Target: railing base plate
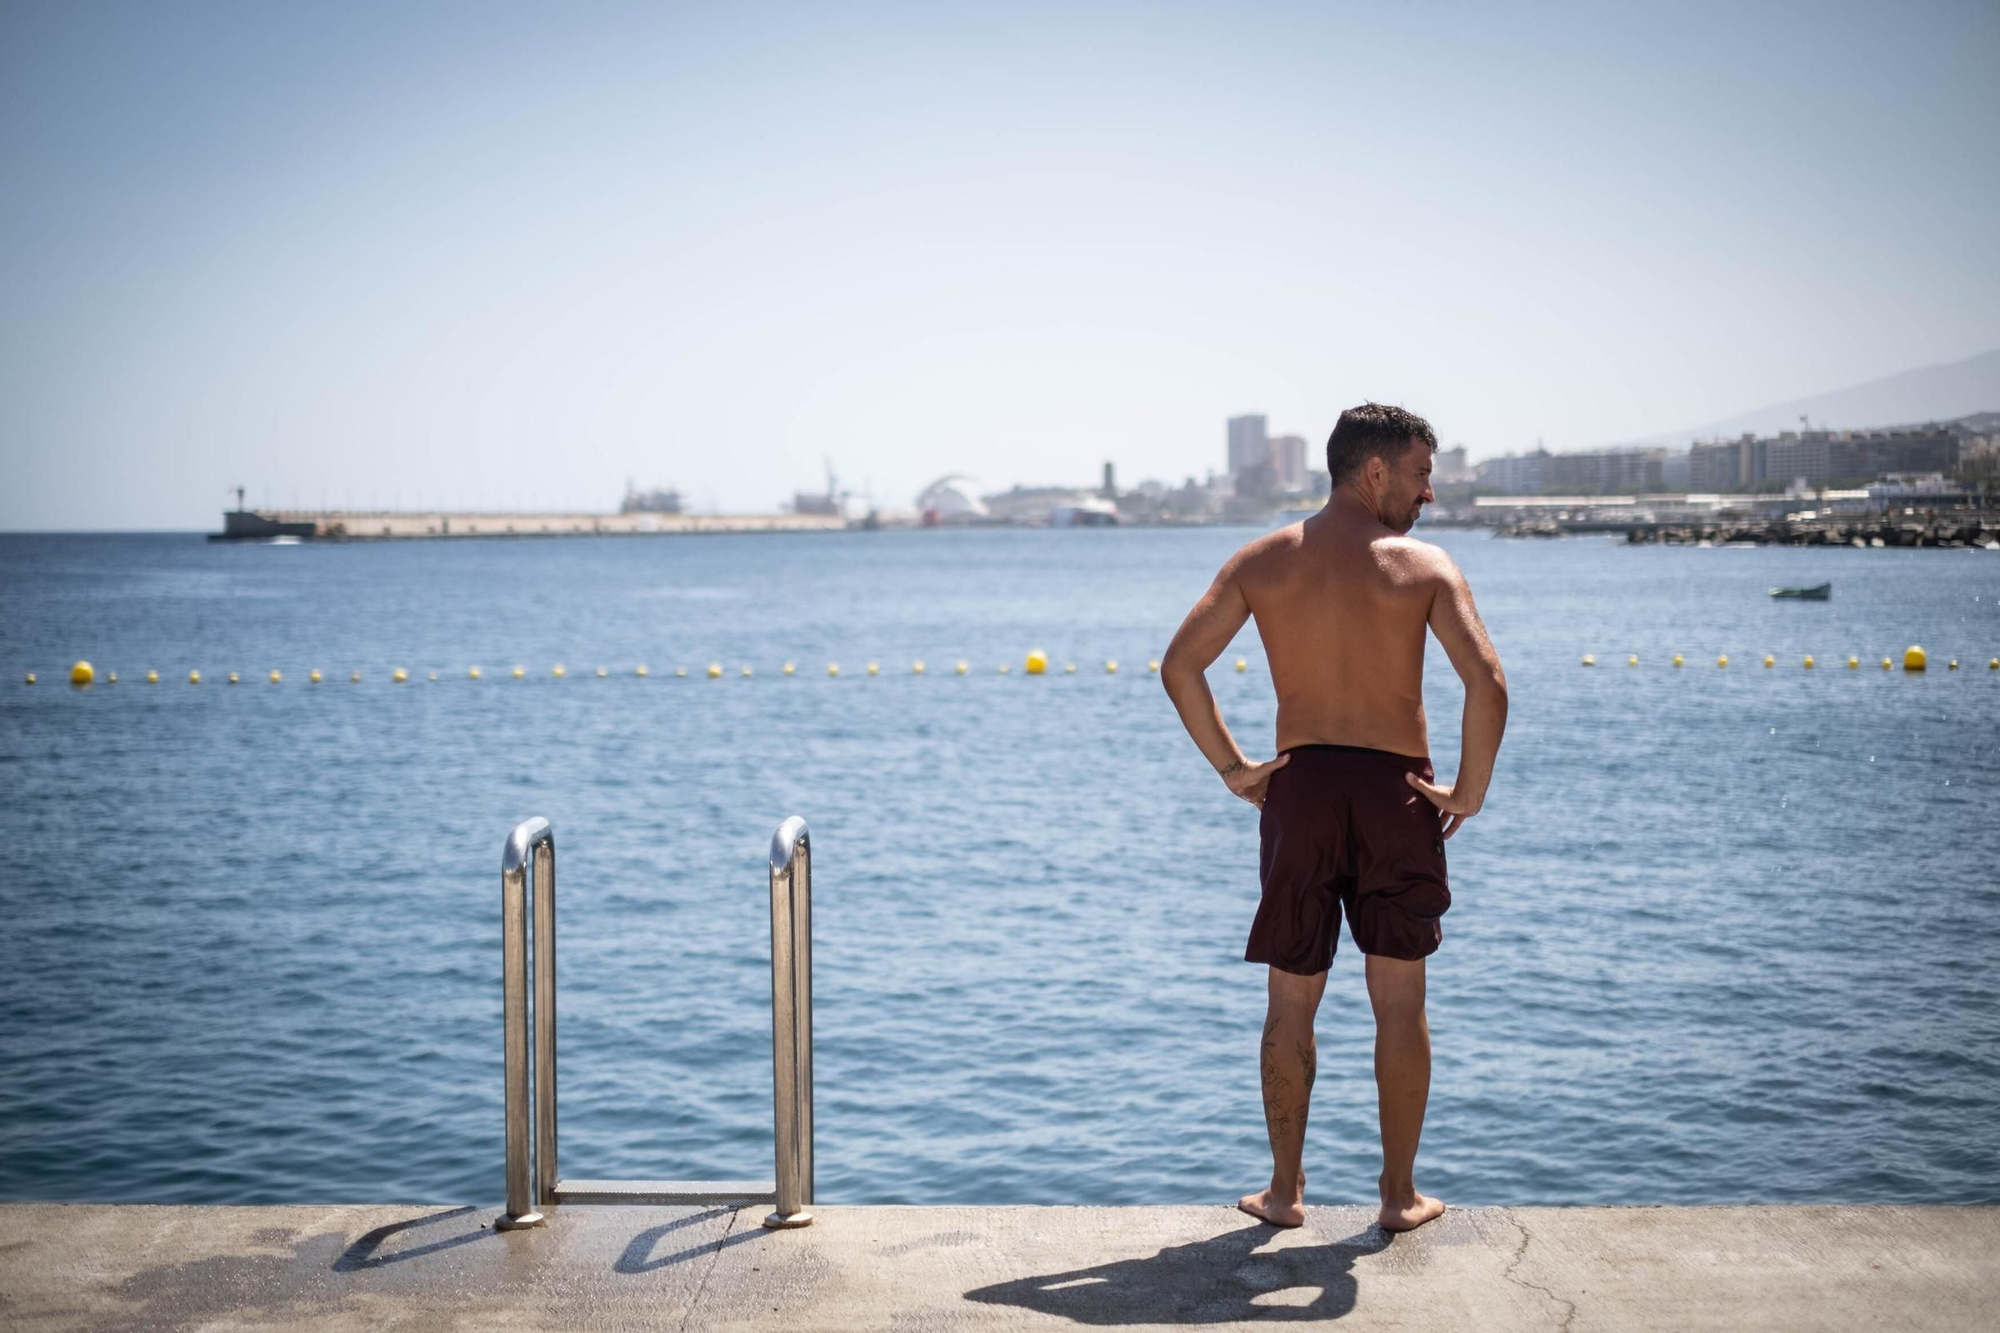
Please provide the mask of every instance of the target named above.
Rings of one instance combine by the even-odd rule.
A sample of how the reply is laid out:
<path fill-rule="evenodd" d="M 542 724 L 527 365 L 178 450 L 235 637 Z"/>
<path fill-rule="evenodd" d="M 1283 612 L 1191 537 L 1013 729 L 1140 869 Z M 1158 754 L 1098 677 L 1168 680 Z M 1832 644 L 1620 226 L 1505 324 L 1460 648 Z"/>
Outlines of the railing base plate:
<path fill-rule="evenodd" d="M 788 1229 L 804 1227 L 812 1224 L 814 1215 L 808 1210 L 801 1210 L 792 1214 L 770 1213 L 763 1221 L 762 1226 L 771 1229 Z"/>
<path fill-rule="evenodd" d="M 543 1226 L 547 1220 L 543 1213 L 531 1211 L 518 1216 L 502 1215 L 494 1220 L 494 1228 L 504 1231 L 532 1229 Z"/>
<path fill-rule="evenodd" d="M 776 1203 L 776 1183 L 765 1181 L 688 1181 L 575 1179 L 557 1181 L 551 1203 L 557 1205 L 592 1204 L 621 1205 L 678 1205 Z"/>

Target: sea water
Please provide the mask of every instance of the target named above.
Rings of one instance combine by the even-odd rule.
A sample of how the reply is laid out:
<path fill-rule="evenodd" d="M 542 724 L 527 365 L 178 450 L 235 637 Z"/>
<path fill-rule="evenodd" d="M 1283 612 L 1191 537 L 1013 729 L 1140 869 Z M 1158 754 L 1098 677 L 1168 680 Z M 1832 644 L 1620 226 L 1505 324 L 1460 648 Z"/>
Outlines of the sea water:
<path fill-rule="evenodd" d="M 784 816 L 804 815 L 814 836 L 817 1188 L 820 1202 L 1169 1202 L 1234 1199 L 1269 1171 L 1256 1070 L 1265 973 L 1240 959 L 1256 896 L 1256 817 L 1202 762 L 1147 665 L 1246 529 L 1125 529 L 233 546 L 183 536 L 0 536 L 0 920 L 0 1196 L 167 1201 L 497 1201 L 502 1193 L 499 856 L 509 829 L 538 814 L 558 830 L 562 1162 L 566 1176 L 741 1178 L 771 1171 L 768 840 Z M 1967 1201 L 2000 1199 L 2000 700 L 2000 557 L 1981 551 L 1635 548 L 1599 538 L 1525 543 L 1422 528 L 1465 568 L 1509 675 L 1512 717 L 1487 806 L 1449 844 L 1453 902 L 1428 979 L 1436 1066 L 1418 1181 L 1456 1203 Z M 1313 1198 L 1370 1199 L 1379 1165 L 1362 960 L 1344 937 L 1319 1018 L 1320 1067 L 1305 1156 Z M 1253 629 L 1210 673 L 1222 711 L 1253 758 L 1269 754 L 1274 701 Z M 1460 691 L 1435 645 L 1426 682 L 1437 768 L 1455 767 Z M 1829 582 L 1829 603 L 1772 601 L 1767 587 Z M 1924 675 L 1879 667 L 1915 642 L 1931 654 Z M 97 667 L 89 690 L 64 684 L 74 658 Z M 1022 672 L 1030 648 L 1050 655 L 1048 676 Z"/>

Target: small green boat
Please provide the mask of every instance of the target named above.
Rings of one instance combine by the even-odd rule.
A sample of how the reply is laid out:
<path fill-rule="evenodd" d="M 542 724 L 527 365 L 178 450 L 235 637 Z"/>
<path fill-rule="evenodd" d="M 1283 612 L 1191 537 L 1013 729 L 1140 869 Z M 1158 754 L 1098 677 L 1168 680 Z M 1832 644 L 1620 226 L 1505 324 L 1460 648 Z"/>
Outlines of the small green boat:
<path fill-rule="evenodd" d="M 1772 598 L 1823 601 L 1829 600 L 1831 592 L 1831 584 L 1827 583 L 1811 587 L 1770 587 L 1769 594 Z"/>

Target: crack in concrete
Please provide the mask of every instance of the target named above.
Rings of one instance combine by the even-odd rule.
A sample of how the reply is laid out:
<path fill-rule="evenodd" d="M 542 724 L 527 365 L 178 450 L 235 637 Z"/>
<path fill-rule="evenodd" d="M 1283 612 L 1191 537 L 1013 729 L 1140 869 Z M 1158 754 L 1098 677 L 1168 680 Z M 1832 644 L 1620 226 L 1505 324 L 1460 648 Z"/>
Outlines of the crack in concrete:
<path fill-rule="evenodd" d="M 1516 1276 L 1515 1272 L 1523 1260 L 1531 1238 L 1529 1230 L 1512 1209 L 1506 1209 L 1505 1218 L 1520 1232 L 1520 1242 L 1502 1273 L 1503 1279 L 1519 1287 L 1536 1292 L 1566 1308 L 1558 1329 L 1560 1333 L 1567 1333 L 1578 1312 L 1578 1307 L 1574 1302 L 1558 1295 L 1549 1288 Z"/>
<path fill-rule="evenodd" d="M 741 1212 L 740 1208 L 731 1210 L 724 1232 L 715 1243 L 710 1263 L 704 1270 L 691 1297 L 687 1312 L 680 1327 L 683 1333 L 687 1330 L 694 1316 L 700 1308 L 700 1303 L 714 1269 L 719 1263 L 720 1252 Z"/>

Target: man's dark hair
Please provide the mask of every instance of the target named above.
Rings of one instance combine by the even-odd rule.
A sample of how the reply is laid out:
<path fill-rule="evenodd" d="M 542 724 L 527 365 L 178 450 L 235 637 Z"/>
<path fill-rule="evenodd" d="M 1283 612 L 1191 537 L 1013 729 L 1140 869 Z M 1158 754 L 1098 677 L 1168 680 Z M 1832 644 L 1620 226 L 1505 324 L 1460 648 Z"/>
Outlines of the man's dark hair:
<path fill-rule="evenodd" d="M 1327 443 L 1327 463 L 1332 485 L 1336 486 L 1355 478 L 1369 457 L 1380 456 L 1391 462 L 1414 444 L 1422 444 L 1435 452 L 1438 440 L 1426 419 L 1398 407 L 1369 402 L 1345 411 L 1340 415 Z"/>

